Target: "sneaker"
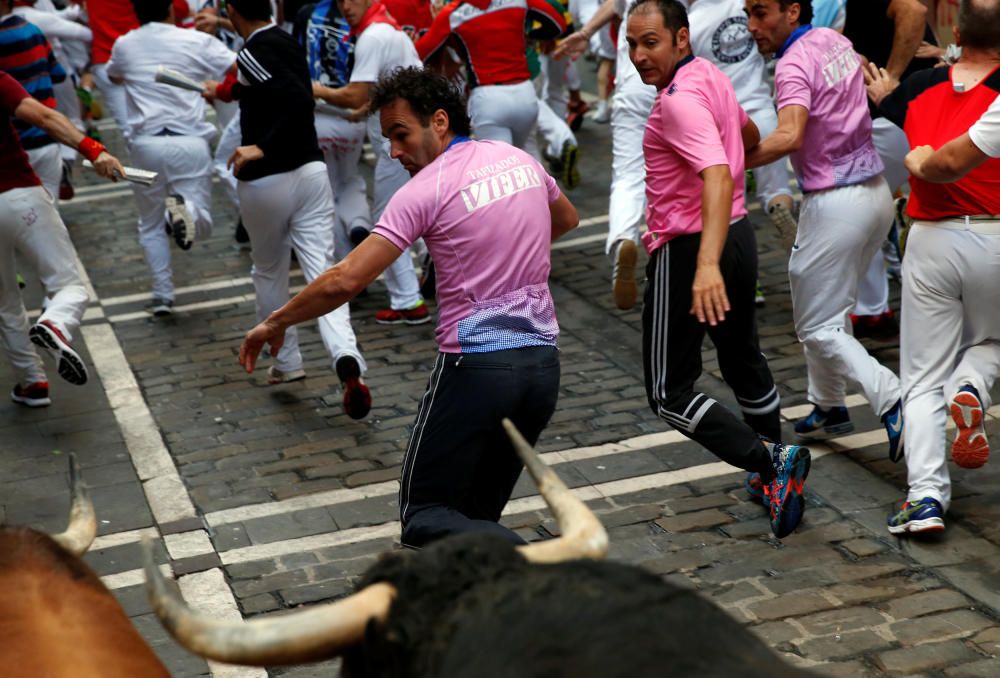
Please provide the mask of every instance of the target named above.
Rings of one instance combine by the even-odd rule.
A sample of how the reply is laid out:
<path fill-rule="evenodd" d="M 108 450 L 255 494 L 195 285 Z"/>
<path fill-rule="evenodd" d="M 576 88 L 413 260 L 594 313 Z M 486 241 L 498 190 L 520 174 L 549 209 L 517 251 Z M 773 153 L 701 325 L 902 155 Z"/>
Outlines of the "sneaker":
<path fill-rule="evenodd" d="M 854 338 L 868 338 L 883 341 L 889 341 L 899 338 L 899 327 L 891 308 L 884 313 L 876 315 L 850 315 Z"/>
<path fill-rule="evenodd" d="M 904 502 L 899 511 L 889 517 L 887 522 L 888 532 L 895 534 L 941 532 L 946 528 L 943 519 L 943 510 L 940 503 L 935 499 L 927 497 L 922 499 L 915 503 Z"/>
<path fill-rule="evenodd" d="M 901 400 L 898 400 L 889 411 L 882 415 L 881 420 L 886 429 L 889 443 L 889 457 L 891 461 L 898 462 L 904 456 L 903 441 L 903 417 Z"/>
<path fill-rule="evenodd" d="M 20 289 L 24 289 L 26 286 L 26 282 L 22 274 L 18 273 L 17 272 L 16 277 L 17 284 Z"/>
<path fill-rule="evenodd" d="M 353 247 L 359 246 L 370 234 L 370 230 L 361 226 L 353 226 L 349 232 L 349 239 Z"/>
<path fill-rule="evenodd" d="M 422 299 L 418 304 L 411 308 L 402 310 L 386 309 L 376 312 L 375 317 L 376 324 L 401 324 L 416 325 L 425 323 L 431 321 L 431 316 L 425 302 Z"/>
<path fill-rule="evenodd" d="M 762 290 L 759 279 L 756 283 L 755 293 L 755 297 L 754 301 L 756 306 L 760 307 L 764 306 L 766 302 L 766 298 Z"/>
<path fill-rule="evenodd" d="M 178 194 L 171 194 L 165 201 L 168 225 L 175 241 L 182 250 L 190 250 L 195 238 L 195 226 L 193 217 L 185 204 L 184 198 Z"/>
<path fill-rule="evenodd" d="M 560 177 L 565 187 L 570 190 L 574 189 L 580 184 L 581 178 L 578 166 L 578 146 L 568 141 L 563 146 L 560 157 L 561 163 L 561 168 Z"/>
<path fill-rule="evenodd" d="M 72 165 L 64 160 L 59 189 L 59 199 L 65 201 L 71 200 L 75 195 L 75 190 L 71 180 L 71 175 Z"/>
<path fill-rule="evenodd" d="M 344 356 L 337 360 L 335 368 L 337 374 L 342 383 L 343 391 L 343 405 L 345 413 L 352 419 L 362 419 L 369 413 L 372 401 L 370 391 L 361 378 L 361 372 L 359 363 L 354 357 Z"/>
<path fill-rule="evenodd" d="M 853 431 L 854 427 L 846 407 L 840 406 L 825 410 L 816 405 L 807 417 L 797 422 L 794 427 L 795 432 L 800 438 L 818 440 L 833 436 L 840 435 Z"/>
<path fill-rule="evenodd" d="M 33 343 L 47 350 L 57 361 L 59 375 L 68 382 L 75 385 L 84 385 L 88 379 L 88 372 L 82 359 L 65 338 L 61 331 L 48 320 L 43 320 L 31 327 L 29 337 Z"/>
<path fill-rule="evenodd" d="M 810 470 L 811 456 L 808 448 L 795 445 L 786 445 L 775 443 L 763 443 L 770 447 L 775 473 L 774 480 L 762 486 L 768 502 L 772 533 L 779 538 L 783 538 L 792 532 L 799 524 L 805 511 L 804 492 L 804 482 Z"/>
<path fill-rule="evenodd" d="M 617 307 L 622 310 L 628 310 L 634 307 L 637 301 L 638 289 L 635 278 L 635 274 L 638 255 L 638 249 L 634 241 L 630 239 L 622 239 L 616 245 L 612 279 L 614 300 Z"/>
<path fill-rule="evenodd" d="M 283 371 L 271 365 L 267 371 L 267 381 L 269 385 L 274 385 L 302 380 L 306 377 L 306 373 L 304 369 L 299 369 L 288 371 Z"/>
<path fill-rule="evenodd" d="M 240 249 L 249 249 L 250 245 L 250 238 L 241 218 L 240 218 L 235 226 L 234 237 L 235 241 L 240 245 Z"/>
<path fill-rule="evenodd" d="M 146 310 L 155 317 L 166 317 L 173 314 L 174 301 L 157 297 L 154 297 L 149 305 L 147 305 Z"/>
<path fill-rule="evenodd" d="M 589 112 L 589 106 L 581 99 L 569 101 L 567 105 L 567 112 L 566 123 L 574 133 L 579 130 L 583 122 L 585 113 Z"/>
<path fill-rule="evenodd" d="M 765 491 L 764 484 L 759 473 L 755 472 L 750 472 L 745 479 L 745 488 L 748 494 L 753 500 L 764 503 L 765 499 Z"/>
<path fill-rule="evenodd" d="M 611 109 L 608 100 L 599 100 L 597 110 L 591 117 L 592 121 L 599 124 L 607 124 L 611 118 Z"/>
<path fill-rule="evenodd" d="M 777 204 L 768 211 L 768 215 L 772 223 L 775 227 L 778 233 L 780 241 L 786 252 L 790 252 L 794 245 L 796 239 L 797 229 L 797 223 L 791 212 L 783 205 Z"/>
<path fill-rule="evenodd" d="M 48 406 L 52 403 L 49 397 L 49 385 L 47 381 L 29 383 L 23 387 L 19 384 L 15 385 L 11 393 L 11 400 L 17 403 L 30 407 L 43 407 Z"/>
<path fill-rule="evenodd" d="M 972 385 L 963 385 L 951 399 L 949 407 L 952 418 L 958 428 L 951 452 L 953 461 L 960 467 L 972 469 L 981 467 L 988 461 L 989 451 L 989 441 L 984 427 L 983 406 L 977 390 Z"/>

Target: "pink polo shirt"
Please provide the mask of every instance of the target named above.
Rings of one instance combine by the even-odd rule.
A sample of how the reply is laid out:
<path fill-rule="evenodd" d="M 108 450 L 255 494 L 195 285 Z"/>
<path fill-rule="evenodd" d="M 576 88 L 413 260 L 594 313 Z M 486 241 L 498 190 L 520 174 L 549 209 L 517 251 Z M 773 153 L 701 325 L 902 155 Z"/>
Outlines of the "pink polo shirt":
<path fill-rule="evenodd" d="M 792 164 L 803 191 L 816 191 L 862 183 L 881 173 L 885 169 L 872 141 L 872 127 L 860 58 L 849 40 L 835 31 L 825 28 L 814 28 L 805 33 L 788 47 L 777 63 L 775 75 L 776 96 L 778 109 L 793 105 L 802 105 L 809 113 L 801 149 L 791 155 Z"/>
<path fill-rule="evenodd" d="M 701 232 L 703 182 L 698 173 L 711 166 L 728 164 L 734 181 L 731 223 L 748 214 L 744 202 L 744 151 L 741 132 L 749 118 L 737 101 L 732 84 L 726 75 L 709 61 L 695 56 L 682 61 L 671 82 L 658 93 L 646 126 L 643 141 L 646 170 L 647 221 L 648 231 L 643 237 L 643 243 L 650 254 L 674 237 Z"/>
<path fill-rule="evenodd" d="M 552 231 L 549 205 L 561 196 L 557 184 L 531 155 L 500 141 L 463 141 L 454 144 L 419 172 L 394 195 L 373 231 L 403 250 L 422 236 L 435 264 L 439 312 L 436 337 L 442 353 L 479 353 L 534 346 L 556 345 L 558 330 L 554 305 L 548 285 Z"/>

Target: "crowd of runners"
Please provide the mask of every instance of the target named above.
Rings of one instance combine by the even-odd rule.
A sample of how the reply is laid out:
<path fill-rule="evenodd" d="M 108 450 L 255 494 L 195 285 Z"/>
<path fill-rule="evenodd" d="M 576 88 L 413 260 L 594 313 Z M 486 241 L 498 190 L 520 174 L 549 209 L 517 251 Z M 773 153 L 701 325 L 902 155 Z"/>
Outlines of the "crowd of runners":
<path fill-rule="evenodd" d="M 389 296 L 374 320 L 386 324 L 430 322 L 435 298 L 439 350 L 403 462 L 400 501 L 404 545 L 419 546 L 449 534 L 481 530 L 521 541 L 497 522 L 522 469 L 500 429 L 506 417 L 534 444 L 557 406 L 560 373 L 556 309 L 548 285 L 551 243 L 579 223 L 569 195 L 580 182 L 579 125 L 610 124 L 613 147 L 606 251 L 616 307 L 626 310 L 638 305 L 640 246 L 648 254 L 642 305 L 644 375 L 649 405 L 663 421 L 747 474 L 746 489 L 769 508 L 773 533 L 785 537 L 801 522 L 810 453 L 800 442 L 853 431 L 845 400 L 849 388 L 861 392 L 885 427 L 887 456 L 907 463 L 909 495 L 887 524 L 893 534 L 943 530 L 950 499 L 948 456 L 962 468 L 983 466 L 990 451 L 984 423 L 1000 352 L 1000 0 L 959 0 L 954 35 L 937 35 L 937 3 L 915 0 L 573 0 L 319 0 L 95 0 L 58 6 L 50 0 L 0 0 L 0 106 L 11 121 L 0 126 L 0 332 L 17 380 L 10 398 L 30 408 L 50 405 L 48 378 L 34 344 L 55 356 L 59 376 L 76 385 L 88 381 L 87 367 L 72 342 L 89 298 L 56 199 L 70 200 L 80 156 L 110 180 L 132 180 L 139 241 L 149 269 L 150 315 L 174 314 L 173 258 L 193 256 L 213 231 L 212 185 L 215 178 L 240 217 L 233 238 L 250 249 L 258 324 L 240 346 L 239 361 L 250 372 L 267 346 L 270 385 L 305 379 L 295 325 L 315 318 L 349 416 L 361 420 L 372 408 L 365 360 L 352 328 L 348 302 L 381 275 Z M 794 325 L 804 351 L 811 413 L 794 424 L 794 440 L 782 441 L 779 393 L 759 344 L 755 308 L 765 302 L 757 280 L 757 242 L 746 204 L 752 191 L 787 252 Z M 736 412 L 696 389 L 705 334 L 716 346 L 720 370 L 740 409 Z M 22 303 L 15 260 L 29 264 L 46 292 L 45 308 L 33 324 Z M 858 337 L 893 337 L 900 336 L 899 376 L 869 355 Z M 93 123 L 102 105 L 126 139 L 127 160 L 108 154 Z M 579 71 L 589 53 L 597 69 L 597 96 L 582 97 Z M 309 285 L 289 301 L 289 274 L 293 256 Z M 898 321 L 889 306 L 889 277 L 900 280 L 903 301 Z M 371 186 L 359 168 L 366 142 L 375 158 Z M 952 442 L 945 440 L 949 415 L 958 428 Z M 156 174 L 151 182 L 131 173 L 131 167 Z"/>

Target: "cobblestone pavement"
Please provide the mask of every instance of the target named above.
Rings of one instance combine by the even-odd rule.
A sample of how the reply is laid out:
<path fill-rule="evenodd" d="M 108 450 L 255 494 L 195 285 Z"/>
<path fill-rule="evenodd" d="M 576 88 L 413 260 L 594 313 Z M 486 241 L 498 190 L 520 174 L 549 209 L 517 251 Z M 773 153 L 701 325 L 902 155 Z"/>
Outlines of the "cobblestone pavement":
<path fill-rule="evenodd" d="M 216 190 L 216 235 L 173 257 L 179 292 L 176 316 L 154 322 L 142 311 L 149 285 L 134 226 L 135 212 L 128 189 L 81 175 L 78 197 L 61 208 L 96 293 L 77 342 L 92 367 L 92 382 L 76 389 L 54 378 L 51 408 L 35 411 L 0 403 L 0 521 L 60 530 L 68 505 L 65 452 L 76 451 L 95 496 L 101 536 L 86 558 L 116 593 L 137 625 L 177 676 L 335 676 L 336 662 L 270 671 L 207 664 L 173 645 L 152 615 L 142 591 L 138 540 L 146 533 L 157 538 L 157 559 L 171 567 L 189 601 L 220 616 L 257 615 L 330 599 L 347 591 L 353 579 L 398 539 L 396 491 L 407 436 L 434 357 L 433 326 L 378 327 L 372 317 L 386 300 L 381 281 L 351 311 L 369 367 L 374 409 L 364 421 L 352 421 L 341 411 L 339 384 L 329 367 L 314 324 L 302 327 L 300 338 L 309 376 L 304 382 L 268 388 L 260 375 L 246 376 L 235 363 L 239 340 L 255 321 L 249 256 L 232 242 L 234 211 Z M 538 444 L 550 465 L 597 510 L 611 534 L 611 558 L 640 565 L 680 585 L 696 588 L 750 628 L 789 660 L 834 676 L 1000 676 L 1000 501 L 1000 474 L 992 464 L 975 473 L 952 467 L 956 491 L 946 533 L 936 538 L 899 540 L 887 534 L 884 517 L 902 497 L 905 469 L 886 460 L 885 433 L 860 396 L 848 400 L 857 431 L 813 448 L 815 462 L 806 488 L 809 508 L 800 530 L 780 542 L 770 536 L 765 512 L 742 491 L 743 476 L 671 430 L 648 410 L 642 385 L 639 309 L 624 313 L 612 307 L 609 264 L 603 253 L 610 165 L 610 129 L 587 122 L 581 133 L 583 185 L 569 194 L 580 210 L 583 226 L 554 247 L 552 285 L 560 320 L 563 374 L 558 410 Z M 787 422 L 806 413 L 804 361 L 792 327 L 784 257 L 758 208 L 762 286 L 769 299 L 759 315 L 763 346 L 781 390 Z M 531 539 L 556 529 L 533 487 L 522 479 L 503 521 Z M 734 401 L 721 381 L 712 349 L 705 346 L 703 389 L 726 403 Z M 867 344 L 882 362 L 897 368 L 896 342 Z M 29 270 L 28 300 L 37 308 L 39 291 Z M 0 383 L 10 385 L 13 376 L 3 362 Z M 987 425 L 995 437 L 999 427 L 994 410 Z M 117 151 L 122 145 L 111 129 L 104 131 Z"/>

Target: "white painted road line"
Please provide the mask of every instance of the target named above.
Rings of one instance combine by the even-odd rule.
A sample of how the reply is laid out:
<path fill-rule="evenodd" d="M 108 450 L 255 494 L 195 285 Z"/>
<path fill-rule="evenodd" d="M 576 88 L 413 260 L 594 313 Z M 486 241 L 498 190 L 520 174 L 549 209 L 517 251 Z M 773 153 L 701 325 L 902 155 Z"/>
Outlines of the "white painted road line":
<path fill-rule="evenodd" d="M 144 570 L 140 568 L 123 572 L 99 577 L 108 589 L 113 590 L 134 586 L 143 585 L 145 581 L 145 577 Z M 173 572 L 168 564 L 161 564 L 160 569 L 165 577 L 172 578 Z"/>

